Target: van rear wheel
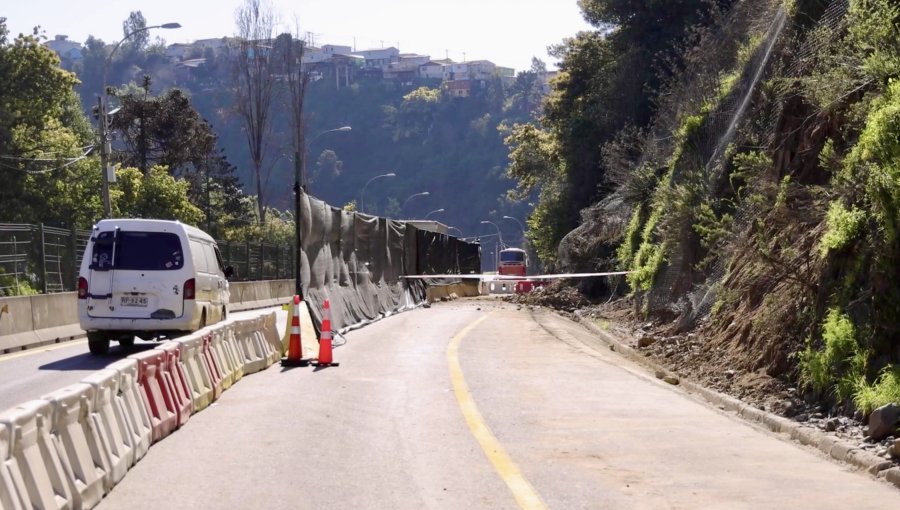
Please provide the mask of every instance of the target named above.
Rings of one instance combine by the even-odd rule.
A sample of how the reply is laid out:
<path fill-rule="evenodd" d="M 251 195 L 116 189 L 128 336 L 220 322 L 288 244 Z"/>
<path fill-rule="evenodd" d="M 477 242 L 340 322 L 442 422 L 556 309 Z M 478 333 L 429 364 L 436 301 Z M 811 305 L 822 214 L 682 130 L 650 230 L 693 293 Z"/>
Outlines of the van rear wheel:
<path fill-rule="evenodd" d="M 110 344 L 110 340 L 104 333 L 87 333 L 88 345 L 90 353 L 96 355 L 104 355 L 108 353 Z"/>

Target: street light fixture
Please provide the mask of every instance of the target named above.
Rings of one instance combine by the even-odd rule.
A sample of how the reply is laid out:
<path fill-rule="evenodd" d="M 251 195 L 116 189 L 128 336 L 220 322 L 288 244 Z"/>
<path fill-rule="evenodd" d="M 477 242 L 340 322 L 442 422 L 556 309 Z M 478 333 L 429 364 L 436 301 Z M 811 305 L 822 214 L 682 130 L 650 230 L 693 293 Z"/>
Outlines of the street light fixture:
<path fill-rule="evenodd" d="M 423 218 L 427 220 L 430 215 L 436 213 L 445 212 L 445 210 L 444 208 L 440 208 L 440 209 L 435 210 L 428 213 L 428 214 Z"/>
<path fill-rule="evenodd" d="M 489 224 L 494 226 L 497 232 L 499 242 L 501 247 L 505 246 L 505 244 L 502 239 L 502 235 L 498 225 L 493 222 L 485 220 L 483 220 L 479 223 L 484 224 Z"/>
<path fill-rule="evenodd" d="M 364 206 L 364 197 L 365 191 L 368 185 L 373 181 L 380 178 L 390 177 L 394 177 L 397 175 L 393 172 L 384 174 L 378 175 L 370 179 L 366 183 L 362 189 L 361 193 L 360 212 L 365 213 Z"/>
<path fill-rule="evenodd" d="M 122 39 L 118 41 L 104 61 L 102 86 L 101 93 L 98 99 L 98 119 L 100 139 L 100 150 L 102 181 L 102 194 L 104 218 L 109 218 L 111 214 L 111 206 L 109 194 L 109 182 L 115 182 L 115 175 L 110 173 L 108 166 L 108 159 L 110 152 L 110 143 L 108 135 L 108 115 L 109 117 L 107 95 L 107 84 L 108 68 L 112 58 L 124 41 L 136 34 L 156 28 L 167 29 L 174 29 L 181 28 L 180 23 L 171 22 L 165 24 L 143 27 L 126 34 Z"/>
<path fill-rule="evenodd" d="M 525 229 L 522 223 L 516 218 L 511 216 L 505 215 L 504 214 L 503 218 L 515 221 L 521 229 L 523 242 L 524 244 L 525 236 Z"/>
<path fill-rule="evenodd" d="M 299 171 L 300 176 L 298 180 L 302 185 L 303 191 L 308 193 L 307 164 L 309 157 L 309 148 L 318 138 L 326 134 L 334 132 L 347 132 L 352 130 L 351 126 L 348 125 L 324 131 L 315 136 L 308 142 L 304 144 L 304 152 Z M 295 154 L 295 163 L 297 159 Z"/>
<path fill-rule="evenodd" d="M 325 134 L 333 132 L 346 132 L 352 129 L 349 125 L 324 131 L 313 137 L 308 143 L 304 141 L 303 148 L 302 161 L 298 160 L 298 151 L 294 155 L 295 177 L 294 191 L 295 195 L 295 211 L 294 218 L 297 253 L 295 273 L 295 294 L 302 296 L 302 285 L 301 276 L 302 270 L 300 252 L 302 244 L 301 205 L 301 196 L 300 189 L 306 192 L 307 188 L 306 177 L 306 162 L 308 158 L 308 150 L 310 145 L 317 139 Z"/>
<path fill-rule="evenodd" d="M 409 196 L 402 204 L 400 209 L 401 213 L 405 210 L 405 207 L 410 200 L 418 196 L 426 196 L 430 195 L 430 192 L 426 191 L 418 193 Z"/>

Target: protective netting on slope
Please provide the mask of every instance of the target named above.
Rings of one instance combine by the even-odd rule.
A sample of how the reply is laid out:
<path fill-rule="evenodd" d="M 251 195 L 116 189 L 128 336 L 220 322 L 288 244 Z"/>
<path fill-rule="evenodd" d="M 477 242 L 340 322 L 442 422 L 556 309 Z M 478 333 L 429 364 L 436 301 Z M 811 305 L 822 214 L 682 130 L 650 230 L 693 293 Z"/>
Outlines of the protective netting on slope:
<path fill-rule="evenodd" d="M 480 272 L 480 245 L 465 242 L 448 235 L 421 229 L 405 222 L 342 210 L 303 193 L 300 198 L 301 214 L 301 278 L 303 295 L 318 330 L 321 321 L 324 300 L 328 299 L 330 304 L 332 328 L 338 331 L 358 326 L 387 315 L 415 307 L 424 301 L 427 282 L 400 278 L 406 275 L 437 274 L 464 274 Z"/>
<path fill-rule="evenodd" d="M 773 17 L 773 21 L 759 49 L 748 64 L 741 85 L 741 90 L 723 103 L 715 113 L 714 121 L 708 124 L 703 138 L 707 145 L 712 144 L 717 148 L 706 162 L 706 178 L 711 184 L 721 175 L 723 161 L 722 152 L 718 148 L 739 140 L 731 126 L 737 126 L 744 121 L 747 110 L 742 105 L 753 107 L 752 100 L 760 80 L 747 79 L 757 73 L 764 77 L 766 68 L 771 66 L 771 47 L 766 44 L 777 42 L 783 31 L 783 12 L 779 10 Z M 667 309 L 682 314 L 682 322 L 689 323 L 709 314 L 716 300 L 718 284 L 727 274 L 729 257 L 720 255 L 709 270 L 706 280 L 686 293 L 679 292 L 677 282 L 684 274 L 681 252 L 676 252 L 647 297 L 649 310 Z M 818 37 L 806 39 L 791 56 L 782 75 L 787 78 L 798 78 L 805 74 L 813 56 L 821 53 L 821 48 L 830 37 L 836 37 L 844 28 L 844 20 L 849 7 L 849 0 L 832 0 L 816 22 L 816 32 Z M 761 214 L 763 205 L 751 202 L 745 204 L 735 212 L 732 234 L 724 239 L 719 247 L 720 253 L 727 253 L 750 222 Z M 767 141 L 770 147 L 777 146 L 778 123 L 782 112 L 777 108 L 759 113 L 763 114 Z M 789 88 L 777 91 L 779 96 L 770 104 L 783 105 L 786 97 L 795 92 Z"/>

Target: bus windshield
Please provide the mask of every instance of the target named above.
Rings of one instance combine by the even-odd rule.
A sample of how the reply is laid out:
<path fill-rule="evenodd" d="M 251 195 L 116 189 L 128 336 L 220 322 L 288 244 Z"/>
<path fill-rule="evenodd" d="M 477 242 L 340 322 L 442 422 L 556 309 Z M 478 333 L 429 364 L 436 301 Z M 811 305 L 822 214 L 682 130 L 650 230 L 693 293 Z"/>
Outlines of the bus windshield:
<path fill-rule="evenodd" d="M 500 262 L 525 262 L 525 253 L 521 251 L 501 251 L 500 256 Z"/>

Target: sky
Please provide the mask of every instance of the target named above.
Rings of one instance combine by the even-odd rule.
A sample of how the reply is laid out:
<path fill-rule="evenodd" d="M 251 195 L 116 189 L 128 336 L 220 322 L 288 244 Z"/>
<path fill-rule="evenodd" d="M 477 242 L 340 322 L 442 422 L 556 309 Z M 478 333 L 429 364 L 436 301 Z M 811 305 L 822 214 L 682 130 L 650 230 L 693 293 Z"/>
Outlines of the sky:
<path fill-rule="evenodd" d="M 404 53 L 428 54 L 433 58 L 450 58 L 456 61 L 489 60 L 498 65 L 515 68 L 517 72 L 530 68 L 532 57 L 538 57 L 552 70 L 556 61 L 546 53 L 546 48 L 591 27 L 583 19 L 576 0 L 457 0 L 442 2 L 426 0 L 269 0 L 280 16 L 282 26 L 293 33 L 297 25 L 301 33 L 311 32 L 314 45 L 335 44 L 350 46 L 360 50 L 394 46 Z M 34 25 L 40 25 L 48 39 L 57 34 L 67 34 L 71 40 L 82 42 L 91 34 L 110 43 L 122 38 L 122 23 L 132 11 L 141 10 L 149 26 L 178 21 L 183 28 L 172 30 L 153 30 L 154 36 L 162 37 L 168 44 L 235 35 L 234 13 L 243 0 L 156 0 L 145 2 L 130 0 L 4 0 L 5 5 L 0 8 L 0 17 L 6 17 L 11 34 L 30 33 Z"/>

